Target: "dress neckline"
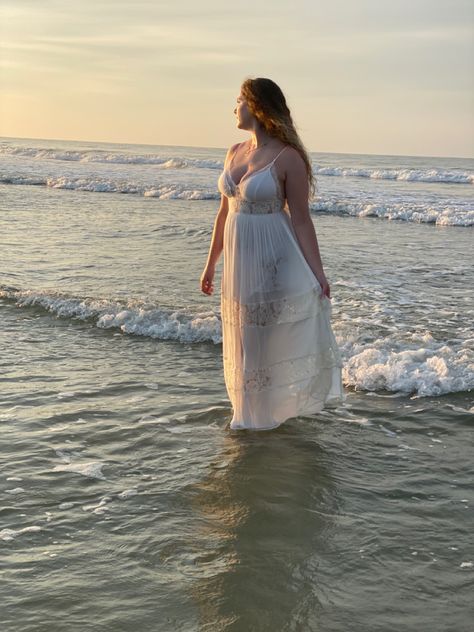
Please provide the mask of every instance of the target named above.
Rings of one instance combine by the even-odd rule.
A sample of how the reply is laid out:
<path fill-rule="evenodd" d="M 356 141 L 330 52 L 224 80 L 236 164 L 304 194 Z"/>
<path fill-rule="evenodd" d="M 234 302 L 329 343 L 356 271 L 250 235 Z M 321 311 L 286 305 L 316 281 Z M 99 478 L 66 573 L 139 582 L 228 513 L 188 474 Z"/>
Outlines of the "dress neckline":
<path fill-rule="evenodd" d="M 229 168 L 226 169 L 230 179 L 233 185 L 237 188 L 241 185 L 243 181 L 255 174 L 271 167 L 276 160 L 287 147 L 286 144 L 285 146 L 270 163 L 259 169 L 254 170 L 249 173 L 244 174 L 241 178 L 238 183 L 235 182 L 232 176 Z M 235 154 L 230 163 L 231 165 L 235 156 Z"/>
<path fill-rule="evenodd" d="M 232 183 L 235 187 L 239 187 L 243 181 L 247 179 L 253 175 L 259 172 L 263 171 L 268 168 L 273 164 L 273 160 L 272 163 L 269 164 L 265 166 L 260 169 L 252 171 L 250 174 L 244 174 L 240 180 L 239 183 L 235 183 L 234 179 L 233 179 L 231 174 L 230 169 L 227 169 L 227 172 Z"/>

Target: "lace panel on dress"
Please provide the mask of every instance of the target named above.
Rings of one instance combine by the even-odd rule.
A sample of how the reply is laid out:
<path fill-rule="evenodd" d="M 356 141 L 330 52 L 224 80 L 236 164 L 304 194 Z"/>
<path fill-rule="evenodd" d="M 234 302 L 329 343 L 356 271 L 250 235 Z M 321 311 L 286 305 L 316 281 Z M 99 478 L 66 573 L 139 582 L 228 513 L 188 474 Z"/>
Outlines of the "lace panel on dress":
<path fill-rule="evenodd" d="M 315 290 L 296 296 L 290 296 L 266 302 L 243 303 L 221 296 L 221 320 L 227 324 L 234 326 L 265 326 L 303 320 L 318 314 L 321 308 L 321 301 L 315 301 Z"/>
<path fill-rule="evenodd" d="M 236 200 L 235 211 L 239 213 L 254 214 L 267 214 L 279 212 L 283 209 L 284 205 L 280 199 L 276 198 L 266 200 L 252 201 L 239 197 Z"/>
<path fill-rule="evenodd" d="M 297 388 L 298 383 L 310 379 L 318 379 L 323 372 L 331 371 L 336 367 L 341 366 L 341 360 L 337 351 L 330 347 L 322 350 L 318 353 L 280 362 L 268 367 L 260 367 L 256 369 L 242 369 L 242 367 L 233 365 L 228 358 L 224 358 L 226 382 L 230 391 L 258 392 L 275 388 L 287 387 L 293 385 Z"/>

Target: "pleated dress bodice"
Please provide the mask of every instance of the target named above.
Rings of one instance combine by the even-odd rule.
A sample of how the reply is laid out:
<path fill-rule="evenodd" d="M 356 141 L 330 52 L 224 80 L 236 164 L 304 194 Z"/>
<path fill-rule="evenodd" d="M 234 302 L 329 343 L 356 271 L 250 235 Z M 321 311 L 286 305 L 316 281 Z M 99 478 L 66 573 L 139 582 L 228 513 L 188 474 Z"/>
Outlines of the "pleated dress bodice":
<path fill-rule="evenodd" d="M 287 147 L 284 147 L 280 152 L 269 164 L 242 177 L 239 183 L 235 183 L 228 168 L 224 169 L 218 180 L 218 190 L 229 199 L 229 212 L 253 214 L 269 214 L 283 211 L 285 204 L 284 198 L 275 168 L 275 161 Z"/>

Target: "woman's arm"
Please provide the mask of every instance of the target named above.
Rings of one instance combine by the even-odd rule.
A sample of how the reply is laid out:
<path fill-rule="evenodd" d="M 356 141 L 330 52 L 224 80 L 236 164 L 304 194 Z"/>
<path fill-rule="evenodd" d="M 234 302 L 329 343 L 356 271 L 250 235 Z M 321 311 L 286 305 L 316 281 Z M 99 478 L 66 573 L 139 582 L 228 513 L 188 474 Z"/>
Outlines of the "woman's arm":
<path fill-rule="evenodd" d="M 223 249 L 223 237 L 225 224 L 228 212 L 228 198 L 222 194 L 219 208 L 214 222 L 214 226 L 206 264 L 200 280 L 201 284 L 201 290 L 205 293 L 210 295 L 213 291 L 213 279 L 215 272 L 215 267 Z M 234 144 L 227 152 L 224 164 L 224 168 L 227 166 L 229 159 L 239 144 Z"/>
<path fill-rule="evenodd" d="M 285 183 L 286 193 L 292 224 L 305 259 L 322 287 L 323 293 L 329 298 L 329 286 L 324 272 L 315 229 L 309 211 L 309 183 L 305 164 L 299 153 L 295 150 L 288 156 L 286 166 L 286 179 Z"/>
<path fill-rule="evenodd" d="M 228 212 L 228 198 L 222 194 L 220 206 L 214 223 L 214 226 L 206 267 L 215 267 L 223 248 L 223 236 L 224 228 Z M 224 169 L 226 168 L 230 160 L 240 143 L 232 145 L 228 150 L 224 162 Z"/>
<path fill-rule="evenodd" d="M 221 203 L 214 222 L 214 226 L 206 266 L 208 268 L 213 267 L 214 269 L 223 249 L 223 236 L 224 228 L 228 212 L 228 199 L 225 195 L 221 195 Z"/>

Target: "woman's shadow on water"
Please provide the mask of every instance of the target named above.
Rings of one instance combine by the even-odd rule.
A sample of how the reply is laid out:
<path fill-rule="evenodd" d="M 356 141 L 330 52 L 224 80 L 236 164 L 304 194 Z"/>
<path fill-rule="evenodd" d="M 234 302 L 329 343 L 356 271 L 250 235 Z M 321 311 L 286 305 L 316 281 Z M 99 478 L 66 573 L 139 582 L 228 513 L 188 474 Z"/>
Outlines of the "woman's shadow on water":
<path fill-rule="evenodd" d="M 324 423 L 317 418 L 298 418 L 286 422 L 278 428 L 270 431 L 224 431 L 223 449 L 206 478 L 186 489 L 195 512 L 197 528 L 193 548 L 196 553 L 196 578 L 190 587 L 191 597 L 197 606 L 202 630 L 227 630 L 253 632 L 320 629 L 319 615 L 324 587 L 320 582 L 318 568 L 323 554 L 331 550 L 338 500 L 330 469 L 331 456 L 319 445 L 318 438 Z"/>

